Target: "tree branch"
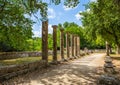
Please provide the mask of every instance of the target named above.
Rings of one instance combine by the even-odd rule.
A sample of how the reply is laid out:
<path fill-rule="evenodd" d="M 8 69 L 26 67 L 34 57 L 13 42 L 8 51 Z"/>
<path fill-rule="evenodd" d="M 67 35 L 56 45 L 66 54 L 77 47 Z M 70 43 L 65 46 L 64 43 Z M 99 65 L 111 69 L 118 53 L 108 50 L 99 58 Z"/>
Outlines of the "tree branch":
<path fill-rule="evenodd" d="M 104 29 L 106 32 L 112 35 L 114 34 L 106 29 Z"/>
<path fill-rule="evenodd" d="M 0 8 L 0 13 L 2 13 L 2 11 L 3 11 L 6 4 L 5 2 L 6 0 L 4 2 L 4 3 Z"/>

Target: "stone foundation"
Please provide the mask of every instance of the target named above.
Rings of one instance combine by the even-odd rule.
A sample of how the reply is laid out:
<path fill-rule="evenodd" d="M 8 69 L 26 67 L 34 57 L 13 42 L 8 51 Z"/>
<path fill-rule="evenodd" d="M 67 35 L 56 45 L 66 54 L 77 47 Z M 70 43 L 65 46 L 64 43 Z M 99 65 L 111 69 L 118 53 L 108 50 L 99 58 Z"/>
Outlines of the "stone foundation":
<path fill-rule="evenodd" d="M 30 63 L 23 64 L 19 65 L 15 65 L 7 66 L 0 68 L 0 82 L 4 81 L 5 80 L 12 78 L 10 77 L 18 76 L 18 75 L 26 73 L 32 71 L 36 69 L 41 68 L 45 66 L 45 61 L 41 60 L 43 61 L 37 61 Z"/>
<path fill-rule="evenodd" d="M 40 52 L 1 52 L 0 55 L 0 60 L 13 59 L 25 57 L 38 57 L 42 56 L 42 53 Z M 48 54 L 51 55 L 52 55 L 52 51 L 49 51 Z"/>

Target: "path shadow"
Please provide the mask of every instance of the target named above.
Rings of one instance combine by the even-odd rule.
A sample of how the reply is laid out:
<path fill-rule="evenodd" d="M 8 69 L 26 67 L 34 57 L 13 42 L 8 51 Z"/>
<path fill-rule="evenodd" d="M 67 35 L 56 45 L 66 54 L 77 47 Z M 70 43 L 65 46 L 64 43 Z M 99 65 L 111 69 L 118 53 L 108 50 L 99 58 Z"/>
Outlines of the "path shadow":
<path fill-rule="evenodd" d="M 9 85 L 16 85 L 20 84 L 27 85 L 25 84 L 30 83 L 34 81 L 40 84 L 37 85 L 97 85 L 95 84 L 97 77 L 102 73 L 97 72 L 103 67 L 97 67 L 86 65 L 80 65 L 80 63 L 78 62 L 71 64 L 70 63 L 66 63 L 63 65 L 53 65 L 50 67 L 42 69 L 39 69 L 30 73 L 24 74 L 26 75 L 21 75 L 19 76 L 4 82 L 4 84 L 3 85 L 6 83 L 9 83 Z"/>

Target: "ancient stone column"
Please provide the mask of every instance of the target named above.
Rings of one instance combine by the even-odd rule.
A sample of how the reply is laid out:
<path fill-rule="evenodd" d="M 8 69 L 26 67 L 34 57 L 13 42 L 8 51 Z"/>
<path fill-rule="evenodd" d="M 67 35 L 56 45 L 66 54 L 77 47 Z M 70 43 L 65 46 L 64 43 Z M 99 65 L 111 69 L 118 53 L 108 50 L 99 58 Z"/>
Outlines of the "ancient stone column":
<path fill-rule="evenodd" d="M 53 25 L 52 28 L 53 26 L 53 62 L 56 62 L 57 64 L 57 25 Z"/>
<path fill-rule="evenodd" d="M 64 29 L 62 27 L 60 30 L 60 55 L 62 59 L 63 61 L 64 59 Z"/>
<path fill-rule="evenodd" d="M 80 57 L 80 39 L 78 35 L 77 37 L 77 49 L 78 53 L 77 51 L 77 56 Z"/>
<path fill-rule="evenodd" d="M 69 59 L 70 58 L 69 45 L 70 44 L 69 39 L 69 33 L 67 31 L 66 36 L 66 46 L 67 58 Z"/>
<path fill-rule="evenodd" d="M 106 55 L 109 56 L 109 44 L 106 40 Z"/>
<path fill-rule="evenodd" d="M 75 35 L 71 34 L 71 58 L 74 58 L 74 36 Z"/>
<path fill-rule="evenodd" d="M 78 55 L 77 50 L 77 38 L 75 34 L 74 39 L 74 57 L 77 58 L 77 53 Z"/>
<path fill-rule="evenodd" d="M 48 62 L 48 21 L 42 21 L 42 60 L 46 60 L 44 61 Z"/>

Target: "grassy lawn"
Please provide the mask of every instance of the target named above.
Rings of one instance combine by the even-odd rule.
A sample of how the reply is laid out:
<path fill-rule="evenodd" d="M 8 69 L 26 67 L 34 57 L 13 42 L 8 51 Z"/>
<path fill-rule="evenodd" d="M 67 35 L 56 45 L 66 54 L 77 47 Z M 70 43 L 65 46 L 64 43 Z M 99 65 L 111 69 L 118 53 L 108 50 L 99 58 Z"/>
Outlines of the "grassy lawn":
<path fill-rule="evenodd" d="M 0 60 L 0 66 L 14 65 L 27 63 L 32 62 L 38 61 L 42 59 L 42 57 L 25 57 L 23 58 L 12 59 L 4 60 Z M 52 55 L 48 56 L 48 62 L 51 62 L 52 60 Z M 60 60 L 61 59 L 59 54 L 56 56 L 58 56 L 58 60 Z"/>
<path fill-rule="evenodd" d="M 20 58 L 14 59 L 4 60 L 0 60 L 0 65 L 4 66 L 7 65 L 12 65 L 25 63 L 37 61 L 41 60 L 41 57 L 26 57 L 24 58 Z"/>

